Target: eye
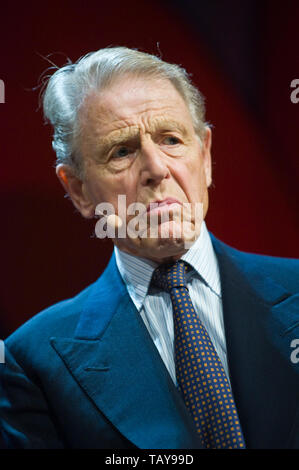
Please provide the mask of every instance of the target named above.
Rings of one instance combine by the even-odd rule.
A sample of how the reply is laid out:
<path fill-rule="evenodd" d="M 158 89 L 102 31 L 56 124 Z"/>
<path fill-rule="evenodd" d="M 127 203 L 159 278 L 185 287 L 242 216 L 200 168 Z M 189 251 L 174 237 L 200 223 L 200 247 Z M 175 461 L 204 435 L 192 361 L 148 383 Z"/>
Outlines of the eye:
<path fill-rule="evenodd" d="M 180 142 L 178 138 L 174 136 L 167 136 L 163 141 L 164 144 L 169 145 L 175 145 L 179 143 Z"/>
<path fill-rule="evenodd" d="M 130 153 L 130 149 L 128 147 L 124 146 L 122 146 L 115 150 L 112 155 L 113 158 L 122 158 L 127 157 Z"/>

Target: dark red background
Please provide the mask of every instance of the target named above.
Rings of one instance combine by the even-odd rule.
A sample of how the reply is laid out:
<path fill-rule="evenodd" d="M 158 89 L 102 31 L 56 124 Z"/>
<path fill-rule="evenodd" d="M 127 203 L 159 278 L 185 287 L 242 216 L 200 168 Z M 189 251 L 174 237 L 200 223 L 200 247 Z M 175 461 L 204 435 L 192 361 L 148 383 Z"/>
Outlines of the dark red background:
<path fill-rule="evenodd" d="M 43 124 L 42 114 L 38 108 L 38 91 L 33 91 L 41 74 L 50 65 L 40 56 L 55 53 L 50 59 L 62 66 L 68 56 L 73 60 L 86 53 L 109 45 L 123 45 L 157 53 L 157 42 L 165 60 L 182 64 L 193 76 L 193 80 L 207 98 L 207 118 L 213 125 L 214 185 L 210 194 L 210 208 L 207 220 L 208 228 L 222 240 L 242 250 L 279 256 L 299 257 L 297 208 L 298 188 L 298 128 L 299 106 L 290 102 L 290 82 L 299 76 L 298 61 L 299 29 L 299 3 L 291 0 L 283 2 L 251 2 L 259 16 L 252 14 L 249 23 L 234 0 L 226 1 L 225 19 L 219 2 L 212 2 L 214 11 L 205 11 L 205 2 L 182 2 L 134 0 L 109 2 L 68 0 L 45 3 L 34 1 L 21 4 L 7 3 L 1 6 L 0 46 L 1 50 L 0 77 L 5 82 L 6 102 L 0 105 L 2 233 L 2 275 L 0 304 L 2 336 L 6 336 L 31 316 L 52 303 L 73 295 L 99 276 L 113 250 L 109 241 L 100 241 L 94 237 L 94 222 L 86 222 L 74 210 L 56 179 L 53 166 L 54 154 L 51 148 L 51 129 Z M 197 22 L 193 9 L 201 7 Z M 243 71 L 243 78 L 236 82 L 235 77 Z M 249 33 L 244 41 L 246 26 Z M 232 56 L 236 63 L 228 62 Z"/>

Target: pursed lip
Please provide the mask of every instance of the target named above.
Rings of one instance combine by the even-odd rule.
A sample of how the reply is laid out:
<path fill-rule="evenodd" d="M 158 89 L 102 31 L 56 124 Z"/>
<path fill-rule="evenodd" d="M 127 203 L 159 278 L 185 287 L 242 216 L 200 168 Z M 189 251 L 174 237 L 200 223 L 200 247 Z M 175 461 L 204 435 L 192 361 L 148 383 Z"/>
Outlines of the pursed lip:
<path fill-rule="evenodd" d="M 178 200 L 172 197 L 169 197 L 162 200 L 158 200 L 152 201 L 147 205 L 147 212 L 151 212 L 149 211 L 155 208 L 160 207 L 161 207 L 165 205 L 176 204 L 174 203 L 182 205 L 182 203 Z M 158 204 L 158 206 L 155 205 L 154 208 L 151 208 L 152 203 L 153 204 Z"/>

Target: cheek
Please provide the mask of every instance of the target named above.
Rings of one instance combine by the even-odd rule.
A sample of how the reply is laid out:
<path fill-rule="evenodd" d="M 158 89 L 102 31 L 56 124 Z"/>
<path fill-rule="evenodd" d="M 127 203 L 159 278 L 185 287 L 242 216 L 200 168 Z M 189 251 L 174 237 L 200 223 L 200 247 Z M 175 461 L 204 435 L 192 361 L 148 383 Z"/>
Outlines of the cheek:
<path fill-rule="evenodd" d="M 103 171 L 95 173 L 89 179 L 89 187 L 90 195 L 94 203 L 98 204 L 102 202 L 107 202 L 113 204 L 115 208 L 117 208 L 118 202 L 118 196 L 126 196 L 126 204 L 128 205 L 136 201 L 136 184 L 134 184 L 134 179 L 131 174 L 126 173 L 126 175 L 122 174 L 104 174 Z"/>
<path fill-rule="evenodd" d="M 111 197 L 114 193 L 110 185 L 105 178 L 100 177 L 93 174 L 88 177 L 88 183 L 86 184 L 86 188 L 88 192 L 90 198 L 95 205 L 105 202 L 112 202 Z"/>
<path fill-rule="evenodd" d="M 202 201 L 202 199 L 206 189 L 206 183 L 204 170 L 202 165 L 198 165 L 198 161 L 190 161 L 188 165 L 181 165 L 177 166 L 176 170 L 173 175 L 180 186 L 186 195 L 189 201 Z"/>

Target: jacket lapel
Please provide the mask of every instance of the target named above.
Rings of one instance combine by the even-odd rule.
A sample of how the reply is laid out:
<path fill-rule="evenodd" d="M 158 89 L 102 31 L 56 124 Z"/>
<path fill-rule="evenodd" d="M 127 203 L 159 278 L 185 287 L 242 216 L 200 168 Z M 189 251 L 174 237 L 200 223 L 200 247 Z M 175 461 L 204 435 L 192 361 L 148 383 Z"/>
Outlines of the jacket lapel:
<path fill-rule="evenodd" d="M 178 393 L 138 313 L 130 299 L 120 276 L 113 256 L 106 270 L 93 287 L 80 318 L 74 338 L 52 338 L 51 343 L 77 381 L 98 408 L 119 431 L 126 438 L 139 448 L 201 448 L 194 426 Z M 292 339 L 299 337 L 298 313 L 298 296 L 293 296 L 281 286 L 273 282 L 266 272 L 259 271 L 249 255 L 239 253 L 212 237 L 213 244 L 219 262 L 222 290 L 224 319 L 231 384 L 246 442 L 248 448 L 288 447 L 292 445 L 292 437 L 296 431 L 294 421 L 298 404 L 298 382 L 290 356 L 292 351 L 290 347 Z"/>
<path fill-rule="evenodd" d="M 256 264 L 252 255 L 242 254 L 220 242 L 212 236 L 213 243 L 219 263 L 222 291 L 223 309 L 230 379 L 247 447 L 252 448 L 267 448 L 288 447 L 291 442 L 291 433 L 298 405 L 298 377 L 295 373 L 290 357 L 292 351 L 290 345 L 292 338 L 298 338 L 299 330 L 298 316 L 299 296 L 287 292 L 285 288 L 271 280 L 269 274 Z"/>
<path fill-rule="evenodd" d="M 93 288 L 79 321 L 74 339 L 66 338 L 52 338 L 51 342 L 53 347 L 62 358 L 74 377 L 99 409 L 114 426 L 130 441 L 139 448 L 201 448 L 194 425 L 186 410 L 185 406 L 171 379 L 149 334 L 127 292 L 116 266 L 113 256 L 106 270 Z"/>

